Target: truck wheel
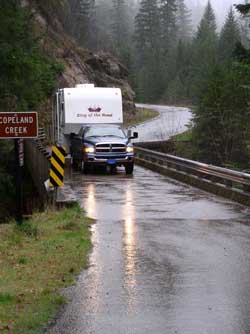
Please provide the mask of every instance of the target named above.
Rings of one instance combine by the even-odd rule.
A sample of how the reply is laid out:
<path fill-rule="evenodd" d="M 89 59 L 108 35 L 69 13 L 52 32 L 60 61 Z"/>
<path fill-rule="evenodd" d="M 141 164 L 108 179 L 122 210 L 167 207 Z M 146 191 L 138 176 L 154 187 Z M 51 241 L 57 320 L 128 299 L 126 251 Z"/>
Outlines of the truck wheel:
<path fill-rule="evenodd" d="M 125 165 L 125 170 L 127 175 L 129 175 L 133 174 L 134 166 L 134 164 L 132 163 Z"/>

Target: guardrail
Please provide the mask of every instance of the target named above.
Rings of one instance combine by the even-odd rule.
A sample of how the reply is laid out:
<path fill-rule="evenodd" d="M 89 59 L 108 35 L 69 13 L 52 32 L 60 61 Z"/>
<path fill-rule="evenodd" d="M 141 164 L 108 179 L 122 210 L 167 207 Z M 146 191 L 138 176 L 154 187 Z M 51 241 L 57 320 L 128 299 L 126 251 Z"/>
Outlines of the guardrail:
<path fill-rule="evenodd" d="M 239 202 L 250 206 L 250 174 L 235 171 L 231 170 L 186 159 L 162 153 L 139 147 L 136 147 L 137 156 L 136 161 L 137 163 L 156 171 L 203 189 Z"/>

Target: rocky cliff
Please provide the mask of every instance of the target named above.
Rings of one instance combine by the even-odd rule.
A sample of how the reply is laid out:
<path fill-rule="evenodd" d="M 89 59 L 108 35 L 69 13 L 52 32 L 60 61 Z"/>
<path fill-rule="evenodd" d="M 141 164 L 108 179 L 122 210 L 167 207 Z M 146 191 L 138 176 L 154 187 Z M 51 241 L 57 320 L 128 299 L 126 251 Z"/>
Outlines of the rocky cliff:
<path fill-rule="evenodd" d="M 97 54 L 93 53 L 86 49 L 79 47 L 72 37 L 67 34 L 64 29 L 63 24 L 56 13 L 46 12 L 46 6 L 39 6 L 39 1 L 29 0 L 24 0 L 23 4 L 31 7 L 35 18 L 37 34 L 41 39 L 41 46 L 46 54 L 63 64 L 64 70 L 60 78 L 58 78 L 58 87 L 73 87 L 78 83 L 93 83 L 97 86 L 102 87 L 119 87 L 122 89 L 125 113 L 135 113 L 134 98 L 134 93 L 127 80 L 128 72 L 126 68 L 115 58 L 108 54 L 101 53 Z"/>

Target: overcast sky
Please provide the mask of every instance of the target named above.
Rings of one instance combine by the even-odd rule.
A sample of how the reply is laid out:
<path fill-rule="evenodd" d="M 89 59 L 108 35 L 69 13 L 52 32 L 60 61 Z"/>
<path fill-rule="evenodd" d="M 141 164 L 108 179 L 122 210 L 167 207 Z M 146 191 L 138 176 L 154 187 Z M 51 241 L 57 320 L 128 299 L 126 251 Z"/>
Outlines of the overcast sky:
<path fill-rule="evenodd" d="M 215 10 L 216 14 L 216 17 L 220 25 L 224 22 L 225 18 L 226 15 L 231 5 L 239 3 L 243 3 L 246 1 L 244 0 L 210 0 L 212 5 Z M 199 3 L 205 6 L 207 4 L 208 0 L 186 0 L 186 4 L 190 7 L 192 7 L 192 4 L 195 5 L 198 3 Z"/>

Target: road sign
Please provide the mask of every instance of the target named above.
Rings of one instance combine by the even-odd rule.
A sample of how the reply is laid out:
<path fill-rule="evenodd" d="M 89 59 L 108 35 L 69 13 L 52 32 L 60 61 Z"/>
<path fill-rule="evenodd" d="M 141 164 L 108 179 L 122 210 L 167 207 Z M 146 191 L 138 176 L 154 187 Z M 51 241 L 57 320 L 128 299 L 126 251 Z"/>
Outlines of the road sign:
<path fill-rule="evenodd" d="M 63 182 L 64 176 L 65 164 L 66 148 L 61 146 L 52 146 L 51 168 L 50 171 L 50 187 L 61 187 L 65 184 Z"/>
<path fill-rule="evenodd" d="M 8 113 L 0 112 L 0 139 L 8 139 L 12 138 L 16 139 L 21 138 L 36 138 L 38 134 L 38 121 L 37 112 L 6 112 Z"/>

